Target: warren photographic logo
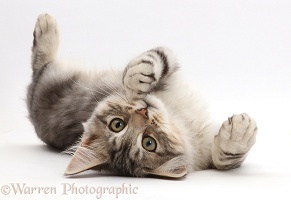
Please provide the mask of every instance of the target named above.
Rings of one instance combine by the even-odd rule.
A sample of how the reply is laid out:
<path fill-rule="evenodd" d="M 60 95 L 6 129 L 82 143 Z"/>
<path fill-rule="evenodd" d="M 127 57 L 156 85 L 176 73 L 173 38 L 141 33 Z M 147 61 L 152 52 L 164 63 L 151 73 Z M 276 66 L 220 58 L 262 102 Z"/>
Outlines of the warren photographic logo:
<path fill-rule="evenodd" d="M 134 195 L 138 194 L 138 187 L 128 184 L 124 183 L 119 186 L 101 186 L 83 185 L 79 185 L 75 183 L 62 183 L 57 186 L 40 186 L 34 185 L 34 186 L 24 183 L 9 183 L 1 186 L 1 194 L 6 196 L 15 195 L 63 195 L 67 196 L 74 195 L 95 195 L 96 199 L 100 199 L 106 195 L 114 196 L 115 198 L 119 198 L 120 195 Z"/>

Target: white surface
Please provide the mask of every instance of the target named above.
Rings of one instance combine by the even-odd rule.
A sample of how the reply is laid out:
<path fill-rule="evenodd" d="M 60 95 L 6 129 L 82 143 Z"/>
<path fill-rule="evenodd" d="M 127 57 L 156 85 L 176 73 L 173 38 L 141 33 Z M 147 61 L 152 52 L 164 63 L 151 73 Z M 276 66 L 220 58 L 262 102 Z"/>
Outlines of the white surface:
<path fill-rule="evenodd" d="M 1 0 L 0 5 L 0 93 L 0 189 L 7 185 L 11 188 L 10 194 L 5 196 L 0 190 L 0 199 L 96 199 L 96 194 L 71 194 L 63 195 L 64 183 L 74 184 L 78 189 L 102 187 L 121 187 L 124 182 L 128 188 L 138 187 L 137 194 L 127 194 L 119 195 L 119 199 L 290 199 L 291 179 L 291 130 L 290 126 L 291 94 L 291 1 L 256 0 L 240 1 L 201 1 L 71 1 L 25 1 Z M 59 55 L 64 58 L 72 58 L 88 64 L 94 64 L 101 68 L 124 67 L 133 56 L 153 47 L 163 45 L 173 49 L 180 61 L 183 70 L 188 79 L 198 84 L 209 103 L 212 115 L 219 122 L 236 113 L 246 112 L 256 119 L 259 129 L 257 142 L 241 168 L 226 172 L 209 170 L 188 174 L 186 178 L 177 181 L 154 179 L 98 176 L 93 172 L 88 172 L 78 178 L 63 178 L 63 172 L 70 158 L 49 149 L 38 140 L 32 126 L 26 118 L 25 92 L 31 76 L 30 61 L 30 50 L 32 43 L 32 34 L 37 15 L 44 12 L 48 12 L 57 18 L 61 34 L 61 43 Z M 57 193 L 14 194 L 12 183 L 24 183 L 30 187 L 54 187 Z M 106 193 L 101 199 L 115 199 L 115 195 Z"/>

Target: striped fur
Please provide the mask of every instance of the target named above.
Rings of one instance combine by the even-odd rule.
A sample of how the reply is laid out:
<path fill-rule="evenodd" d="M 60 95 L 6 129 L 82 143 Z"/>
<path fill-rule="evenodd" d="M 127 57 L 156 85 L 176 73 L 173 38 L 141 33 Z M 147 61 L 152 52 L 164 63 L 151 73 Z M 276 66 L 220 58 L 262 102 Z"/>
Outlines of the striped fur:
<path fill-rule="evenodd" d="M 39 138 L 47 144 L 61 150 L 69 148 L 68 152 L 72 153 L 73 157 L 66 171 L 67 175 L 75 174 L 91 168 L 112 172 L 119 175 L 138 176 L 158 176 L 176 178 L 184 177 L 188 172 L 214 167 L 220 170 L 232 169 L 240 166 L 255 140 L 257 130 L 256 123 L 246 114 L 236 115 L 224 122 L 219 131 L 215 129 L 210 119 L 203 100 L 183 78 L 179 71 L 179 67 L 171 50 L 163 47 L 159 47 L 145 52 L 130 61 L 123 71 L 92 71 L 88 72 L 71 64 L 61 62 L 56 59 L 59 40 L 58 31 L 55 19 L 47 13 L 39 16 L 35 27 L 32 54 L 32 67 L 33 71 L 32 82 L 28 88 L 27 99 L 27 105 L 31 121 Z M 114 119 L 122 120 L 124 127 L 116 133 L 110 126 Z M 152 151 L 146 148 L 143 143 L 145 138 L 153 139 L 149 145 L 156 144 Z"/>

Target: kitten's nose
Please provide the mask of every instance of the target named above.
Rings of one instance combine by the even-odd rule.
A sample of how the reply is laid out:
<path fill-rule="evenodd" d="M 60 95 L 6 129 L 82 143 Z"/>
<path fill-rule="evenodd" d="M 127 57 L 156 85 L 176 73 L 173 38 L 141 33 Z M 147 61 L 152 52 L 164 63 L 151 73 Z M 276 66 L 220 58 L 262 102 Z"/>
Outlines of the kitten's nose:
<path fill-rule="evenodd" d="M 148 118 L 148 112 L 146 108 L 141 108 L 143 109 L 136 110 L 136 114 L 137 113 L 146 118 Z"/>

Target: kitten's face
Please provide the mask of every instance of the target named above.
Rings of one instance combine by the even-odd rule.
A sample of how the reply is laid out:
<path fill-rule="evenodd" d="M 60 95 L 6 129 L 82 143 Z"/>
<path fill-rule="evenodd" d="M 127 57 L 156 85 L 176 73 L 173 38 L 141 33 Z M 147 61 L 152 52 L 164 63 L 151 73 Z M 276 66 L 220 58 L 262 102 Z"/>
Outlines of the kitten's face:
<path fill-rule="evenodd" d="M 120 175 L 137 176 L 153 175 L 177 178 L 184 176 L 187 172 L 185 158 L 184 160 L 185 147 L 181 132 L 174 124 L 164 107 L 161 101 L 154 97 L 149 95 L 145 100 L 139 100 L 129 104 L 119 98 L 113 97 L 109 97 L 99 104 L 91 118 L 84 124 L 85 132 L 82 138 L 80 145 L 74 155 L 72 160 L 67 169 L 66 174 L 74 174 L 97 166 L 100 169 L 106 169 Z"/>

